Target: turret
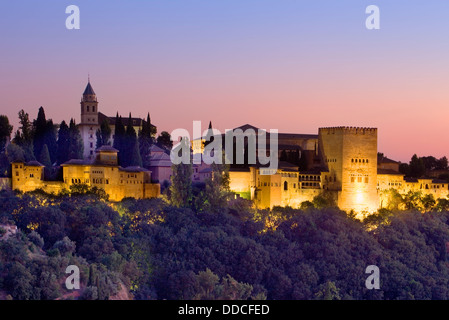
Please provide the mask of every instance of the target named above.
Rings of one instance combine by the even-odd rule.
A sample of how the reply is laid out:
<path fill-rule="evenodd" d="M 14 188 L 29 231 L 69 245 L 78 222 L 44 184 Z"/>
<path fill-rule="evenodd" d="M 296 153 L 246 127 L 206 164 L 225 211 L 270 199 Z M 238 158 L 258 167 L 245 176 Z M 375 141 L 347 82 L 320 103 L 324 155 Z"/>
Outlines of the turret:
<path fill-rule="evenodd" d="M 98 124 L 98 101 L 89 79 L 86 87 L 82 96 L 81 103 L 81 124 L 89 124 L 94 125 Z"/>

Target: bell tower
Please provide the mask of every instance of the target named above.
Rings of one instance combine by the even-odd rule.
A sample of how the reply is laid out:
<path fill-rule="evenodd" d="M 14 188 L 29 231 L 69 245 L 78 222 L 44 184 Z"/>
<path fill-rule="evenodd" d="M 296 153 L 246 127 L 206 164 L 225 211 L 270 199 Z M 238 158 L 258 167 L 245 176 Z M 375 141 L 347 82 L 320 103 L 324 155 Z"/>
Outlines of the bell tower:
<path fill-rule="evenodd" d="M 96 125 L 98 124 L 98 103 L 96 95 L 90 83 L 90 77 L 88 83 L 84 91 L 81 101 L 81 124 Z"/>

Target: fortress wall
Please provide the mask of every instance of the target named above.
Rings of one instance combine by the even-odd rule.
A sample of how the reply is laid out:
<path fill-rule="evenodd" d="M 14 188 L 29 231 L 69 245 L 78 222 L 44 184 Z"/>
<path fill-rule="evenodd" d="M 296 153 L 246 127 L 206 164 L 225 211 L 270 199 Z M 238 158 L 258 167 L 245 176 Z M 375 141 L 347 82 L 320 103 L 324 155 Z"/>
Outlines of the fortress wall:
<path fill-rule="evenodd" d="M 251 175 L 250 171 L 231 171 L 229 172 L 230 180 L 230 187 L 231 191 L 238 192 L 248 192 L 252 189 L 250 184 L 251 180 Z"/>

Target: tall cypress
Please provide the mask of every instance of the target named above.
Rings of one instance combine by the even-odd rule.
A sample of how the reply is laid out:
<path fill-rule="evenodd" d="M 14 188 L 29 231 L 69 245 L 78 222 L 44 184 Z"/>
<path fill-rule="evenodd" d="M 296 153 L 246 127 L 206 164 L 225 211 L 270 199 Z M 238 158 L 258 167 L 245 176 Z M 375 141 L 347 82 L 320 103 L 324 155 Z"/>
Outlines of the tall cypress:
<path fill-rule="evenodd" d="M 69 159 L 82 159 L 83 157 L 84 147 L 81 135 L 78 127 L 76 124 L 74 119 L 73 118 L 70 120 L 69 131 L 69 137 L 70 141 L 69 148 Z"/>
<path fill-rule="evenodd" d="M 69 128 L 64 120 L 63 120 L 60 125 L 58 133 L 57 148 L 57 155 L 56 160 L 58 164 L 61 164 L 69 160 L 70 142 L 70 135 Z"/>
<path fill-rule="evenodd" d="M 39 109 L 37 119 L 34 121 L 33 126 L 34 135 L 33 139 L 34 149 L 34 154 L 36 158 L 39 158 L 42 148 L 45 143 L 45 136 L 47 129 L 47 123 L 44 108 L 41 106 Z"/>
<path fill-rule="evenodd" d="M 49 149 L 45 143 L 41 150 L 41 152 L 38 159 L 40 163 L 44 165 L 46 168 L 50 168 L 52 165 L 50 157 Z"/>
<path fill-rule="evenodd" d="M 180 207 L 189 207 L 191 204 L 193 196 L 192 185 L 192 166 L 191 162 L 186 164 L 182 163 L 172 165 L 172 171 L 170 191 L 170 200 L 173 206 Z M 182 138 L 181 144 L 188 145 L 189 143 L 187 138 Z"/>
<path fill-rule="evenodd" d="M 109 122 L 106 118 L 101 124 L 100 128 L 97 130 L 96 135 L 96 147 L 99 148 L 104 145 L 110 145 L 111 131 L 111 129 L 109 125 Z"/>
<path fill-rule="evenodd" d="M 117 115 L 119 114 L 117 112 L 115 123 L 114 136 L 113 147 L 119 151 L 118 156 L 118 160 L 119 164 L 123 166 L 122 161 L 123 163 L 123 157 L 125 156 L 123 151 L 125 135 L 126 130 L 123 124 L 121 116 Z"/>
<path fill-rule="evenodd" d="M 53 123 L 52 119 L 48 119 L 46 123 L 44 138 L 44 144 L 48 146 L 47 147 L 49 152 L 50 158 L 52 164 L 56 162 L 57 156 L 57 145 L 56 132 L 56 128 L 54 124 Z"/>
<path fill-rule="evenodd" d="M 141 130 L 139 132 L 139 136 L 138 138 L 140 155 L 143 167 L 148 168 L 150 165 L 150 151 L 151 147 L 154 142 L 154 138 L 152 132 L 152 128 L 154 128 L 151 124 L 150 120 L 150 116 L 148 112 L 147 119 L 147 120 L 143 122 Z"/>
<path fill-rule="evenodd" d="M 9 141 L 13 127 L 10 125 L 8 117 L 4 115 L 0 115 L 0 153 L 5 147 L 7 142 Z"/>
<path fill-rule="evenodd" d="M 123 166 L 142 166 L 142 161 L 139 150 L 139 141 L 138 143 L 136 132 L 133 126 L 131 114 L 130 112 L 129 116 L 128 125 L 126 129 L 125 139 L 124 154 L 124 161 Z"/>

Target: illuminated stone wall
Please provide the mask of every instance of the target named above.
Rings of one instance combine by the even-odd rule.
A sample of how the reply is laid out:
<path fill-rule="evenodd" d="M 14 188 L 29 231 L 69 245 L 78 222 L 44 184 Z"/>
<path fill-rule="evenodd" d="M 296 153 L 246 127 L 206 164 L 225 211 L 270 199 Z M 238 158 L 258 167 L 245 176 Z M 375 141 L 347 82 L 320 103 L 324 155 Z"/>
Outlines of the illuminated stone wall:
<path fill-rule="evenodd" d="M 130 197 L 138 199 L 158 197 L 160 194 L 160 184 L 151 184 L 151 175 L 150 171 L 122 170 L 117 166 L 82 165 L 72 164 L 63 166 L 63 181 L 45 181 L 42 179 L 43 175 L 43 167 L 33 166 L 27 166 L 23 163 L 13 163 L 13 170 L 12 189 L 24 192 L 33 191 L 37 189 L 41 189 L 49 193 L 58 194 L 65 189 L 70 190 L 71 185 L 84 184 L 90 187 L 96 187 L 105 191 L 111 201 L 120 201 L 126 197 Z"/>
<path fill-rule="evenodd" d="M 324 163 L 328 167 L 330 176 L 332 180 L 328 184 L 329 191 L 339 191 L 338 202 L 339 208 L 343 210 L 353 210 L 359 213 L 376 211 L 378 207 L 377 184 L 377 129 L 373 128 L 345 127 L 334 127 L 330 128 L 319 128 L 320 151 L 322 152 L 322 159 Z"/>

